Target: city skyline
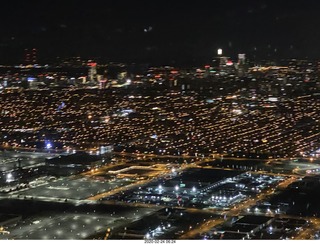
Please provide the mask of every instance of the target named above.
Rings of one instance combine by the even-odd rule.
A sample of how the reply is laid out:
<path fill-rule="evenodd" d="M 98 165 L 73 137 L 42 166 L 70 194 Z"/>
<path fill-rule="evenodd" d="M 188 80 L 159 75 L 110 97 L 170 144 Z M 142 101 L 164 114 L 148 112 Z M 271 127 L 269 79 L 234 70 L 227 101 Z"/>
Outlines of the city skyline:
<path fill-rule="evenodd" d="M 133 240 L 174 243 L 178 240 L 308 240 L 320 238 L 319 197 L 320 148 L 319 63 L 309 60 L 288 60 L 284 66 L 253 66 L 246 61 L 246 55 L 240 54 L 238 62 L 230 62 L 220 49 L 216 61 L 213 65 L 185 69 L 170 66 L 146 67 L 143 71 L 131 73 L 131 66 L 120 63 L 101 65 L 72 59 L 50 66 L 2 66 L 0 70 L 0 193 L 1 239 L 34 240 Z M 25 57 L 32 62 L 33 50 Z"/>

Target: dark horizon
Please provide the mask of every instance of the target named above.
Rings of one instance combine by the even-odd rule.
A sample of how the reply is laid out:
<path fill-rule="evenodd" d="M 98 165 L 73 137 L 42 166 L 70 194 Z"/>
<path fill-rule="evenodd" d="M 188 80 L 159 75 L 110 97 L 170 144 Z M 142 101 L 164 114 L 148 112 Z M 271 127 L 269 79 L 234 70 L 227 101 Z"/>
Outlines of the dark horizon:
<path fill-rule="evenodd" d="M 186 240 L 200 241 L 239 240 L 320 240 L 320 59 L 320 0 L 266 0 L 156 1 L 94 0 L 90 1 L 68 0 L 13 0 L 3 2 L 0 26 L 0 203 L 0 240 L 109 240 L 138 241 L 146 243 L 177 244 Z"/>
<path fill-rule="evenodd" d="M 288 58 L 307 58 L 316 59 L 320 58 L 320 35 L 317 29 L 320 18 L 317 13 L 320 6 L 319 1 L 267 1 L 263 0 L 253 1 L 223 1 L 188 3 L 161 1 L 141 1 L 137 2 L 127 1 L 100 1 L 82 2 L 71 0 L 67 2 L 59 1 L 44 1 L 34 0 L 26 2 L 17 0 L 3 3 L 3 20 L 0 24 L 2 32 L 0 39 L 0 64 L 18 64 L 23 62 L 24 48 L 37 48 L 39 63 L 51 62 L 58 56 L 62 57 L 79 56 L 86 58 L 99 57 L 103 60 L 131 63 L 141 63 L 177 65 L 194 65 L 209 62 L 216 54 L 217 48 L 222 48 L 225 55 L 235 59 L 238 53 L 245 53 L 250 60 L 258 60 L 265 59 L 276 60 Z"/>

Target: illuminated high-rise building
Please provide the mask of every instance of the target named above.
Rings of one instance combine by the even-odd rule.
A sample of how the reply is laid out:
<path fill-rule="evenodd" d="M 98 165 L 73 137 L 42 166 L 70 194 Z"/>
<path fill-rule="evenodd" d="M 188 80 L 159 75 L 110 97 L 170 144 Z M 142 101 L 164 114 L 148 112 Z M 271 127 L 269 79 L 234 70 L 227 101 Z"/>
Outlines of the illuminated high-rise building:
<path fill-rule="evenodd" d="M 237 72 L 237 74 L 239 77 L 243 77 L 246 73 L 247 69 L 246 65 L 246 61 L 245 54 L 238 54 Z"/>
<path fill-rule="evenodd" d="M 37 62 L 37 49 L 35 48 L 31 49 L 25 49 L 24 59 L 24 63 L 27 65 L 29 65 L 36 64 Z"/>
<path fill-rule="evenodd" d="M 107 76 L 107 70 L 105 70 L 103 75 L 98 75 L 99 79 L 98 77 L 99 87 L 100 89 L 104 89 L 107 88 L 108 84 L 109 86 Z"/>
<path fill-rule="evenodd" d="M 238 65 L 245 64 L 245 54 L 238 54 Z"/>
<path fill-rule="evenodd" d="M 97 63 L 93 62 L 89 62 L 91 63 L 88 63 L 89 69 L 88 75 L 89 81 L 90 82 L 92 82 L 96 81 L 97 73 Z"/>
<path fill-rule="evenodd" d="M 223 51 L 220 47 L 217 51 L 217 55 L 212 61 L 212 66 L 214 70 L 215 68 L 219 75 L 226 75 L 234 72 L 234 65 L 230 58 L 226 56 L 223 56 Z"/>
<path fill-rule="evenodd" d="M 37 49 L 35 48 L 33 48 L 31 52 L 32 56 L 31 54 L 31 58 L 32 64 L 36 64 L 37 62 Z"/>
<path fill-rule="evenodd" d="M 31 63 L 31 59 L 29 50 L 27 49 L 25 49 L 24 59 L 24 63 L 26 64 L 30 64 Z"/>

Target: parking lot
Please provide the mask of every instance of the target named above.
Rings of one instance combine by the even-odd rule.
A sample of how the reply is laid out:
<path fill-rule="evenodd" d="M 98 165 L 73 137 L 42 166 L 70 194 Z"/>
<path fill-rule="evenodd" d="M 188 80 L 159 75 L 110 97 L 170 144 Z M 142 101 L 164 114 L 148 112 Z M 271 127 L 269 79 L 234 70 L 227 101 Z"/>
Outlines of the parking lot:
<path fill-rule="evenodd" d="M 4 235 L 0 235 L 0 239 L 23 239 L 46 240 L 64 239 L 68 240 L 85 239 L 94 236 L 98 234 L 103 236 L 108 229 L 112 230 L 121 226 L 125 227 L 131 223 L 140 219 L 147 215 L 151 214 L 156 210 L 152 208 L 132 208 L 123 206 L 93 205 L 91 206 L 77 207 L 67 211 L 55 212 L 47 213 L 47 216 L 39 214 L 35 214 L 21 219 L 16 226 L 10 226 L 6 229 L 9 234 Z"/>
<path fill-rule="evenodd" d="M 32 188 L 16 193 L 20 197 L 25 197 L 29 198 L 32 197 L 35 199 L 37 198 L 45 200 L 56 200 L 61 199 L 63 200 L 68 199 L 79 200 L 83 200 L 95 195 L 126 185 L 130 183 L 129 181 L 119 179 L 111 181 L 106 181 L 104 182 L 96 180 L 88 179 L 84 177 L 79 179 L 61 178 L 52 182 L 33 188 Z"/>

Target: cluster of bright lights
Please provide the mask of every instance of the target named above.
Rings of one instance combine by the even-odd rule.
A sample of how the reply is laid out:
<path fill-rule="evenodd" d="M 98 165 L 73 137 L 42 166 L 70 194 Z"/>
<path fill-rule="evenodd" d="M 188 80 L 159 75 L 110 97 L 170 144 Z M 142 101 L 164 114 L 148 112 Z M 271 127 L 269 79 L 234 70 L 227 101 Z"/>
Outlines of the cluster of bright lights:
<path fill-rule="evenodd" d="M 13 177 L 12 173 L 8 173 L 6 176 L 6 182 L 8 183 L 14 181 L 14 177 Z"/>

